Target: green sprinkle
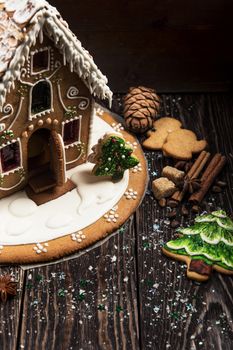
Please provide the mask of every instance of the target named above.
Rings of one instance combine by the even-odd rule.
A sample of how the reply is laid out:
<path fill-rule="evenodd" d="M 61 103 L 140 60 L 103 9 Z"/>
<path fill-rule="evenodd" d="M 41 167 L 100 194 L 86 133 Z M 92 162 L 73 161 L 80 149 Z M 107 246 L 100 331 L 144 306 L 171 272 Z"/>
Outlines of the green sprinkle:
<path fill-rule="evenodd" d="M 81 279 L 80 282 L 80 286 L 82 287 L 86 287 L 89 281 L 85 280 L 86 279 Z"/>
<path fill-rule="evenodd" d="M 60 297 L 64 297 L 65 295 L 65 290 L 66 289 L 62 288 L 58 290 L 58 296 Z"/>
<path fill-rule="evenodd" d="M 81 301 L 82 301 L 86 298 L 85 297 L 84 293 L 80 293 L 78 296 L 78 300 Z"/>
<path fill-rule="evenodd" d="M 143 248 L 147 249 L 147 248 L 151 247 L 151 243 L 147 242 L 144 242 L 143 244 Z"/>
<path fill-rule="evenodd" d="M 171 317 L 177 320 L 179 319 L 179 313 L 175 312 L 172 312 L 171 315 Z"/>
<path fill-rule="evenodd" d="M 122 306 L 117 305 L 119 306 L 116 306 L 116 311 L 119 313 L 120 312 L 124 310 L 120 307 Z"/>
<path fill-rule="evenodd" d="M 103 304 L 99 304 L 97 307 L 98 310 L 100 311 L 104 311 L 105 310 L 105 306 Z"/>
<path fill-rule="evenodd" d="M 37 274 L 35 278 L 37 282 L 38 280 L 39 282 L 43 280 L 43 276 L 39 274 L 38 275 Z"/>

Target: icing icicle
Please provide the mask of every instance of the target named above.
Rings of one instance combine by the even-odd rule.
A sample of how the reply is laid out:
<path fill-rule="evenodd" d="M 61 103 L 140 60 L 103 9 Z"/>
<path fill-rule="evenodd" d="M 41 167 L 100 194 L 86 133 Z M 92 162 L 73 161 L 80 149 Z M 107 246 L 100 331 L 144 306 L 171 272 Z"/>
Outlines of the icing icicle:
<path fill-rule="evenodd" d="M 14 80 L 20 76 L 20 71 L 25 62 L 28 58 L 30 52 L 30 48 L 35 44 L 38 37 L 41 43 L 43 41 L 43 32 L 47 34 L 54 42 L 56 47 L 61 50 L 65 62 L 69 63 L 70 70 L 76 72 L 86 85 L 92 94 L 102 99 L 108 99 L 111 106 L 112 93 L 107 84 L 107 78 L 101 73 L 88 52 L 82 47 L 81 43 L 70 30 L 67 24 L 61 17 L 57 10 L 44 0 L 12 0 L 0 1 L 6 8 L 0 11 L 0 21 L 5 31 L 0 36 L 0 72 L 2 75 L 2 81 L 0 84 L 0 109 L 4 105 L 7 93 L 12 87 Z M 10 11 L 13 17 L 8 17 L 8 12 L 5 11 Z"/>

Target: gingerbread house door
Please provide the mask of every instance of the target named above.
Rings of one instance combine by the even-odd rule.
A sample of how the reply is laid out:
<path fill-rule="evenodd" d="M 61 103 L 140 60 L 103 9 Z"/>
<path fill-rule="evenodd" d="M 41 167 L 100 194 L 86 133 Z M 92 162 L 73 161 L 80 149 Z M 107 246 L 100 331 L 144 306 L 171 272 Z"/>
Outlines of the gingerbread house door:
<path fill-rule="evenodd" d="M 66 179 L 65 174 L 65 165 L 64 152 L 64 148 L 63 141 L 61 137 L 56 131 L 52 131 L 50 137 L 50 143 L 49 141 L 50 147 L 50 169 L 53 176 L 56 181 L 56 186 L 61 186 L 65 183 Z"/>
<path fill-rule="evenodd" d="M 28 147 L 28 183 L 30 187 L 34 193 L 38 194 L 51 189 L 57 186 L 61 186 L 66 182 L 65 173 L 65 169 L 64 148 L 63 141 L 60 135 L 55 131 L 51 131 L 47 129 L 39 129 L 33 134 L 29 140 Z"/>

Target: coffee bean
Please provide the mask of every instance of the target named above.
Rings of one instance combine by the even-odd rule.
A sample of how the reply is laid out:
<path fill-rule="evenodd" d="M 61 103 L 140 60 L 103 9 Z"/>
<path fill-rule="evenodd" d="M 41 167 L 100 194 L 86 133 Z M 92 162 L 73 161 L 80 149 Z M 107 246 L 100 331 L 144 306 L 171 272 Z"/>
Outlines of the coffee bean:
<path fill-rule="evenodd" d="M 189 214 L 189 212 L 187 208 L 183 205 L 181 209 L 181 215 L 186 216 L 190 215 Z"/>
<path fill-rule="evenodd" d="M 192 165 L 192 163 L 191 162 L 187 162 L 185 166 L 184 170 L 186 173 L 191 169 Z"/>
<path fill-rule="evenodd" d="M 158 203 L 159 203 L 160 207 L 165 207 L 166 205 L 166 199 L 165 198 L 161 198 Z"/>
<path fill-rule="evenodd" d="M 217 180 L 216 185 L 223 188 L 227 186 L 227 183 L 223 181 L 218 181 Z"/>
<path fill-rule="evenodd" d="M 212 188 L 212 192 L 217 193 L 218 193 L 222 192 L 222 188 L 218 186 L 213 186 Z"/>
<path fill-rule="evenodd" d="M 200 211 L 200 209 L 198 205 L 194 205 L 192 208 L 192 212 L 195 213 L 199 213 Z"/>
<path fill-rule="evenodd" d="M 167 201 L 167 206 L 169 207 L 174 208 L 178 206 L 178 202 L 174 200 L 171 199 Z"/>
<path fill-rule="evenodd" d="M 169 218 L 173 218 L 176 217 L 177 213 L 176 209 L 174 209 L 167 214 L 167 215 Z"/>
<path fill-rule="evenodd" d="M 180 226 L 180 222 L 176 220 L 173 220 L 171 223 L 171 227 L 174 228 L 176 228 Z"/>
<path fill-rule="evenodd" d="M 187 163 L 186 161 L 178 161 L 175 165 L 174 167 L 179 170 L 183 170 L 185 166 Z"/>

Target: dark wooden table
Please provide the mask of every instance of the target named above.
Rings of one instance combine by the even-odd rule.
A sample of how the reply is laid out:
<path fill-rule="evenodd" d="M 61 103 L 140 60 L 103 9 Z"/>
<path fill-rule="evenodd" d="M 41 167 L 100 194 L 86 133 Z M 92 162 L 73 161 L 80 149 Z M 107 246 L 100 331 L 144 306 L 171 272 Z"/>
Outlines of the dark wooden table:
<path fill-rule="evenodd" d="M 24 349 L 29 350 L 47 350 L 148 349 L 195 350 L 200 349 L 229 350 L 233 348 L 233 278 L 215 273 L 207 283 L 200 284 L 187 279 L 185 274 L 186 266 L 171 260 L 161 255 L 161 245 L 172 237 L 174 232 L 170 227 L 167 218 L 167 209 L 159 209 L 153 197 L 149 187 L 142 204 L 135 214 L 119 231 L 88 251 L 77 257 L 50 265 L 24 268 L 18 266 L 12 267 L 6 266 L 0 268 L 0 273 L 6 272 L 14 274 L 19 283 L 18 295 L 4 304 L 0 303 L 0 350 Z M 233 109 L 232 96 L 227 94 L 162 95 L 162 115 L 172 115 L 180 118 L 184 126 L 193 130 L 199 135 L 207 138 L 211 151 L 220 151 L 226 154 L 228 159 L 228 167 L 223 175 L 228 183 L 228 188 L 224 193 L 216 195 L 210 194 L 207 200 L 208 209 L 223 208 L 229 212 L 233 213 L 233 144 Z M 156 178 L 164 161 L 159 152 L 146 152 L 150 180 Z M 121 95 L 114 98 L 113 110 L 121 113 Z M 191 222 L 193 218 L 191 214 L 187 221 L 182 218 L 182 225 Z"/>

